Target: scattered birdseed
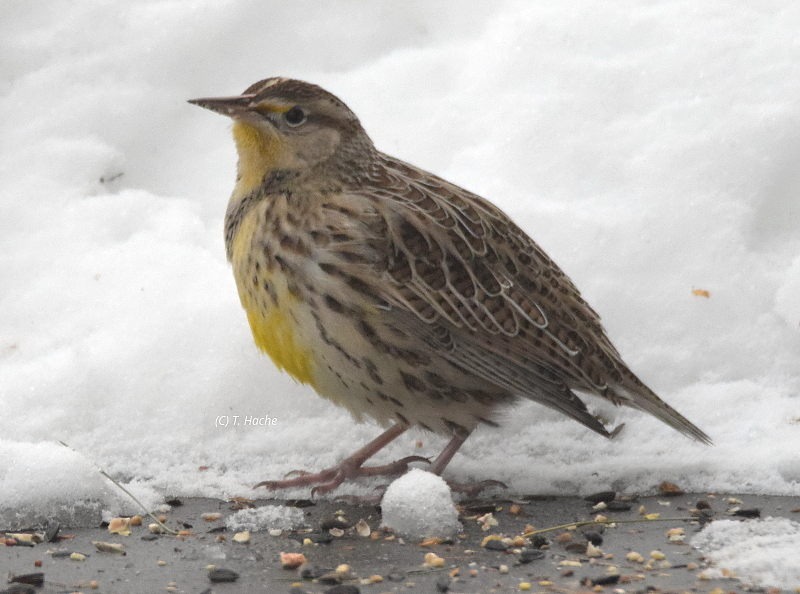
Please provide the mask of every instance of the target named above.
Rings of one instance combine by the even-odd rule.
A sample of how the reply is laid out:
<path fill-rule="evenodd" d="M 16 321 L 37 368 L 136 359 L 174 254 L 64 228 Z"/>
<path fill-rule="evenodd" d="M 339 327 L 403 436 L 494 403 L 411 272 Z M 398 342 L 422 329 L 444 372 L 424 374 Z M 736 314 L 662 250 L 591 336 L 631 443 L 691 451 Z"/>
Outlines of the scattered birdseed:
<path fill-rule="evenodd" d="M 733 511 L 733 515 L 738 517 L 751 518 L 759 518 L 761 515 L 760 509 L 756 508 L 744 508 Z"/>
<path fill-rule="evenodd" d="M 239 574 L 233 570 L 225 568 L 217 568 L 215 567 L 208 572 L 208 577 L 211 582 L 218 583 L 234 582 L 239 578 Z"/>
<path fill-rule="evenodd" d="M 683 495 L 684 491 L 677 485 L 668 481 L 664 481 L 658 486 L 659 491 L 662 496 L 671 497 Z"/>
<path fill-rule="evenodd" d="M 583 585 L 596 586 L 603 586 L 614 585 L 619 583 L 621 575 L 617 574 L 613 574 L 595 578 L 586 578 L 583 583 Z"/>
<path fill-rule="evenodd" d="M 585 553 L 587 557 L 594 558 L 598 558 L 603 556 L 603 551 L 598 547 L 597 547 L 590 542 L 587 542 L 586 549 Z"/>
<path fill-rule="evenodd" d="M 42 541 L 42 539 L 38 539 L 35 534 L 23 533 L 7 533 L 6 546 L 10 546 L 19 545 L 32 547 L 34 544 Z"/>
<path fill-rule="evenodd" d="M 355 528 L 357 534 L 362 537 L 369 537 L 371 533 L 371 529 L 367 522 L 362 518 L 356 523 Z"/>
<path fill-rule="evenodd" d="M 532 589 L 532 586 L 530 582 L 520 582 L 518 586 L 519 590 L 522 591 L 528 591 Z M 540 584 L 541 586 L 541 581 Z"/>
<path fill-rule="evenodd" d="M 201 514 L 201 517 L 204 521 L 209 522 L 214 522 L 219 520 L 222 518 L 222 514 L 218 512 L 208 512 Z"/>
<path fill-rule="evenodd" d="M 344 530 L 352 526 L 341 514 L 336 516 L 328 519 L 321 522 L 320 526 L 320 530 L 327 531 L 333 528 L 336 528 Z"/>
<path fill-rule="evenodd" d="M 443 558 L 434 553 L 430 552 L 425 554 L 424 559 L 423 565 L 427 567 L 434 568 L 439 568 L 444 567 L 445 562 Z"/>
<path fill-rule="evenodd" d="M 644 557 L 639 553 L 634 551 L 630 551 L 632 552 L 627 553 L 626 558 L 629 562 L 640 563 L 644 563 Z"/>
<path fill-rule="evenodd" d="M 564 547 L 566 551 L 570 553 L 582 555 L 586 554 L 587 550 L 588 542 L 573 542 L 569 543 Z"/>
<path fill-rule="evenodd" d="M 60 530 L 60 523 L 54 519 L 48 519 L 45 525 L 45 542 L 56 542 L 58 534 Z"/>
<path fill-rule="evenodd" d="M 493 527 L 498 525 L 498 522 L 491 512 L 490 512 L 476 518 L 476 520 L 481 527 L 482 531 L 489 531 Z"/>
<path fill-rule="evenodd" d="M 501 539 L 491 539 L 485 542 L 484 548 L 489 550 L 500 551 L 505 551 L 509 548 L 507 544 Z"/>
<path fill-rule="evenodd" d="M 128 536 L 131 534 L 130 525 L 130 518 L 124 517 L 117 517 L 110 520 L 108 524 L 108 532 L 112 534 L 118 534 L 124 536 Z"/>
<path fill-rule="evenodd" d="M 36 573 L 22 574 L 11 576 L 8 578 L 9 583 L 24 584 L 39 587 L 43 586 L 44 582 L 44 572 L 34 572 Z"/>
<path fill-rule="evenodd" d="M 245 531 L 238 532 L 233 535 L 232 540 L 237 543 L 242 544 L 249 544 L 251 537 L 250 531 L 245 530 Z"/>
<path fill-rule="evenodd" d="M 566 567 L 582 567 L 582 563 L 579 561 L 566 559 L 564 560 L 559 561 L 559 566 Z"/>
<path fill-rule="evenodd" d="M 69 556 L 70 559 L 74 561 L 85 561 L 86 557 L 87 556 L 83 554 L 78 552 L 72 552 Z"/>
<path fill-rule="evenodd" d="M 304 554 L 300 553 L 292 553 L 280 552 L 280 562 L 283 569 L 294 569 L 307 562 L 307 559 Z"/>
<path fill-rule="evenodd" d="M 560 544 L 564 544 L 568 543 L 572 541 L 573 536 L 571 532 L 563 532 L 559 534 L 553 539 Z"/>
<path fill-rule="evenodd" d="M 593 545 L 598 547 L 602 545 L 603 541 L 603 538 L 600 533 L 592 531 L 588 531 L 582 534 L 586 540 Z"/>
<path fill-rule="evenodd" d="M 98 551 L 108 553 L 120 554 L 121 555 L 126 555 L 126 553 L 123 544 L 105 542 L 99 541 L 92 541 L 92 543 Z"/>
<path fill-rule="evenodd" d="M 685 529 L 682 527 L 675 527 L 677 528 L 672 528 L 666 531 L 666 537 L 669 542 L 676 543 L 683 542 L 685 538 Z"/>

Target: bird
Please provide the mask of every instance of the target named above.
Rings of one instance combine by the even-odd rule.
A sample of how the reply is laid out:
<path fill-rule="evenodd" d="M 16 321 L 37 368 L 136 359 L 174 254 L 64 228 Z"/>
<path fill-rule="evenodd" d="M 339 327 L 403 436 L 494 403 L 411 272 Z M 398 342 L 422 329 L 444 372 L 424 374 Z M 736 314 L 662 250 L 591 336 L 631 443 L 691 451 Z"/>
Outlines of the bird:
<path fill-rule="evenodd" d="M 194 99 L 189 102 L 230 118 L 238 157 L 237 176 L 223 222 L 226 253 L 255 343 L 282 370 L 323 397 L 348 410 L 358 423 L 370 418 L 386 429 L 383 433 L 334 466 L 315 472 L 301 471 L 256 485 L 270 489 L 313 486 L 312 495 L 329 493 L 348 480 L 369 476 L 401 474 L 414 461 L 426 460 L 430 471 L 440 475 L 470 434 L 480 425 L 499 427 L 504 412 L 521 399 L 529 399 L 566 415 L 606 438 L 613 434 L 587 407 L 579 394 L 587 394 L 648 413 L 699 443 L 711 444 L 709 436 L 659 397 L 629 369 L 609 339 L 599 317 L 566 274 L 525 231 L 493 203 L 438 176 L 378 150 L 351 109 L 335 95 L 312 83 L 285 77 L 270 77 L 252 84 L 240 95 Z M 435 460 L 412 455 L 387 464 L 368 466 L 366 461 L 413 426 L 449 439 Z"/>

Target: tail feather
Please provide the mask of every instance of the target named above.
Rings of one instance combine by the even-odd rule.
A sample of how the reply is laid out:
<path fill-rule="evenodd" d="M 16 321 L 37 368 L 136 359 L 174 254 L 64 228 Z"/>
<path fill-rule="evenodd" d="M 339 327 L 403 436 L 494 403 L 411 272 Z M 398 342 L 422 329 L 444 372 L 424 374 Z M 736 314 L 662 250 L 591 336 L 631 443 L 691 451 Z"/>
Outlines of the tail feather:
<path fill-rule="evenodd" d="M 651 414 L 666 424 L 685 435 L 707 445 L 712 445 L 712 440 L 708 435 L 676 410 L 661 399 L 651 390 L 637 379 L 634 388 L 620 385 L 613 386 L 613 400 Z"/>

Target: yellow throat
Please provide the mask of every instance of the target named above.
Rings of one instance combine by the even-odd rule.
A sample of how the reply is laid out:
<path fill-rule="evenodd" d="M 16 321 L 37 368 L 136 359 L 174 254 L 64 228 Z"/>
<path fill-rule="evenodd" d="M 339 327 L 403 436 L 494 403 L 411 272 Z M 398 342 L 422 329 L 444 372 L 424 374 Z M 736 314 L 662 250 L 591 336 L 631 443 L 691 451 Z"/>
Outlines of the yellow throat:
<path fill-rule="evenodd" d="M 242 305 L 246 313 L 256 345 L 269 356 L 278 368 L 287 372 L 297 381 L 314 385 L 312 350 L 304 344 L 298 328 L 299 311 L 303 305 L 298 298 L 288 291 L 286 281 L 280 272 L 267 270 L 266 255 L 258 252 L 263 249 L 262 235 L 265 231 L 264 223 L 265 219 L 264 208 L 257 205 L 245 214 L 233 238 L 231 261 Z M 281 146 L 278 137 L 267 137 L 255 128 L 247 124 L 235 122 L 233 132 L 239 154 L 239 175 L 232 200 L 241 199 L 261 185 L 264 177 L 275 165 Z M 272 286 L 278 303 L 273 303 L 266 293 L 265 284 Z"/>
<path fill-rule="evenodd" d="M 232 131 L 239 158 L 237 182 L 234 195 L 241 198 L 257 188 L 262 182 L 266 174 L 273 170 L 279 162 L 282 150 L 282 143 L 277 134 L 266 134 L 254 126 L 240 121 L 234 121 Z"/>

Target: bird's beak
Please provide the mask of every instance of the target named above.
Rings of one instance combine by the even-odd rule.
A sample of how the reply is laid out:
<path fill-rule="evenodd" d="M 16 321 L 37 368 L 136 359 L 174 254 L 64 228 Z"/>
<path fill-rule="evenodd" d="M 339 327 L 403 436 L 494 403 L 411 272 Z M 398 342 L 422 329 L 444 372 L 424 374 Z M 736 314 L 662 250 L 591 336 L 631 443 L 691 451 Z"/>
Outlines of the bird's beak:
<path fill-rule="evenodd" d="M 252 109 L 253 105 L 254 94 L 247 94 L 239 96 L 191 99 L 188 102 L 232 118 L 241 117 Z"/>

